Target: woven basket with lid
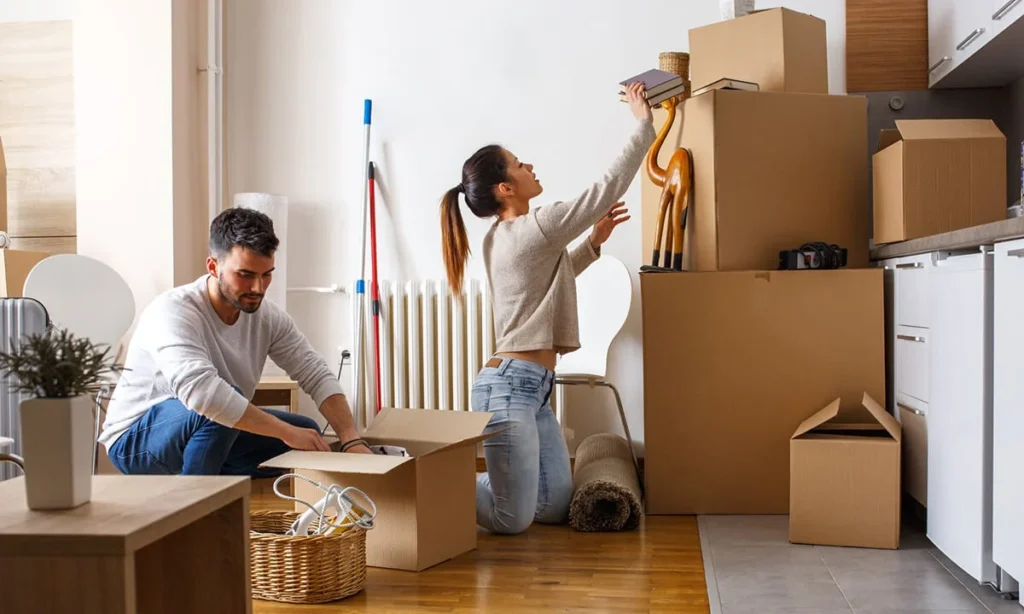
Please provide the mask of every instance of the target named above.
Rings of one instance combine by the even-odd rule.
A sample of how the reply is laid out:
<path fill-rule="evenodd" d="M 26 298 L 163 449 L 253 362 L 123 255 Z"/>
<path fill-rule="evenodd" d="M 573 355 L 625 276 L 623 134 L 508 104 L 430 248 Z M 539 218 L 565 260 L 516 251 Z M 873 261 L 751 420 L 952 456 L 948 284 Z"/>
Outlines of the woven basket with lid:
<path fill-rule="evenodd" d="M 659 54 L 659 68 L 664 71 L 679 75 L 689 81 L 689 68 L 690 54 L 685 52 L 663 52 Z"/>
<path fill-rule="evenodd" d="M 691 91 L 691 83 L 689 77 L 689 70 L 690 54 L 686 52 L 661 52 L 659 55 L 659 69 L 668 72 L 681 76 L 683 78 L 686 88 L 686 94 L 675 97 L 678 99 L 684 99 L 690 96 Z"/>
<path fill-rule="evenodd" d="M 366 580 L 366 530 L 355 526 L 343 532 L 323 535 L 299 536 L 284 535 L 300 514 L 292 511 L 258 511 L 250 513 L 250 545 L 252 597 L 256 599 L 301 604 L 325 603 L 349 597 L 363 590 Z"/>

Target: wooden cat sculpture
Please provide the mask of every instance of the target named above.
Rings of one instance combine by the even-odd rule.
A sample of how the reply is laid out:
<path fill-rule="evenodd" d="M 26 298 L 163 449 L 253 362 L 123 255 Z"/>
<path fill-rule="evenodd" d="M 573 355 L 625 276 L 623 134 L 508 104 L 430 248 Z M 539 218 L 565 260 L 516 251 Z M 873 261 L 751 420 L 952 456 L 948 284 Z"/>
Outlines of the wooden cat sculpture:
<path fill-rule="evenodd" d="M 693 165 L 691 152 L 684 148 L 678 148 L 673 154 L 665 170 L 659 167 L 658 156 L 676 117 L 676 107 L 681 101 L 674 98 L 660 104 L 668 110 L 668 117 L 646 157 L 646 172 L 653 183 L 663 189 L 659 202 L 655 241 L 651 265 L 658 269 L 661 256 L 663 234 L 664 232 L 664 263 L 661 268 L 681 271 L 683 267 L 683 252 L 684 236 L 688 207 L 692 199 L 693 181 Z"/>

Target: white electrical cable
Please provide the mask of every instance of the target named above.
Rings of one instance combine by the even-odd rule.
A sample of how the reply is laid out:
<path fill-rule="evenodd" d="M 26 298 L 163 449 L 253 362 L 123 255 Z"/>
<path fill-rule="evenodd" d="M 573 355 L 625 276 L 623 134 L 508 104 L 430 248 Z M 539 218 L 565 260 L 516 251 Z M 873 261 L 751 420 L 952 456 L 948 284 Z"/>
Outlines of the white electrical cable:
<path fill-rule="evenodd" d="M 326 487 L 322 484 L 299 474 L 289 473 L 276 478 L 273 487 L 275 494 L 283 499 L 299 502 L 309 508 L 292 525 L 286 535 L 290 536 L 299 535 L 304 536 L 309 535 L 309 527 L 315 517 L 318 521 L 313 535 L 322 535 L 330 533 L 335 529 L 346 529 L 356 526 L 369 530 L 373 528 L 377 509 L 371 498 L 358 488 L 350 486 L 343 488 L 335 483 Z M 283 480 L 290 477 L 306 481 L 326 493 L 316 504 L 311 504 L 304 500 L 281 493 L 278 489 L 278 484 Z M 358 493 L 367 505 L 362 505 L 356 502 L 349 496 L 350 492 Z M 327 517 L 328 513 L 333 508 L 340 523 L 336 523 Z M 357 507 L 362 513 L 356 512 Z"/>

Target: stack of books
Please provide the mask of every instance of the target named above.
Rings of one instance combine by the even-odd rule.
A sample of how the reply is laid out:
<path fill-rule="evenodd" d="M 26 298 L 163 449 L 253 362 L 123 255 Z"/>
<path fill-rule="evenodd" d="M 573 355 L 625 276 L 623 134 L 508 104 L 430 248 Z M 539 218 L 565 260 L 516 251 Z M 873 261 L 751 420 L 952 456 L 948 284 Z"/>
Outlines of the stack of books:
<path fill-rule="evenodd" d="M 652 69 L 620 82 L 620 100 L 627 101 L 626 94 L 626 87 L 633 83 L 640 82 L 644 84 L 647 101 L 652 107 L 672 98 L 686 93 L 689 83 L 679 75 L 657 69 Z"/>

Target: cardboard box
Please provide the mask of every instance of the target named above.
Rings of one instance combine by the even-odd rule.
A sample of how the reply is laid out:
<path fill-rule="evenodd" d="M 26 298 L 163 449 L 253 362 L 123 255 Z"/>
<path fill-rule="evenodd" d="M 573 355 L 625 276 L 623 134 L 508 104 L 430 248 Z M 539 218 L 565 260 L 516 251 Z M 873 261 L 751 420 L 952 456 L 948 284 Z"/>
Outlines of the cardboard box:
<path fill-rule="evenodd" d="M 37 263 L 51 255 L 47 252 L 30 251 L 11 249 L 0 249 L 0 297 L 19 297 L 23 296 L 25 279 Z"/>
<path fill-rule="evenodd" d="M 1006 175 L 1006 138 L 992 120 L 895 120 L 896 128 L 881 131 L 876 152 L 872 158 L 873 177 L 874 243 L 881 244 L 909 240 L 1006 219 L 1007 198 Z"/>
<path fill-rule="evenodd" d="M 678 146 L 685 147 L 692 153 L 695 185 L 687 221 L 684 246 L 684 269 L 692 271 L 777 270 L 780 251 L 799 248 L 804 243 L 816 241 L 832 242 L 848 249 L 849 268 L 868 267 L 870 233 L 866 97 L 752 92 L 725 90 L 711 92 L 686 100 L 683 115 L 676 120 L 658 157 L 663 169 Z M 661 191 L 642 172 L 642 262 L 649 265 L 654 244 Z M 667 115 L 658 109 L 655 120 L 662 126 Z"/>
<path fill-rule="evenodd" d="M 758 83 L 760 91 L 828 94 L 827 40 L 825 20 L 784 8 L 774 8 L 752 12 L 748 15 L 689 30 L 690 78 L 694 91 L 723 77 Z"/>
<path fill-rule="evenodd" d="M 868 268 L 847 270 L 641 274 L 644 388 L 645 475 L 648 514 L 786 514 L 790 507 L 790 437 L 812 408 L 823 407 L 838 396 L 846 407 L 858 407 L 865 390 L 875 398 L 885 398 L 883 269 Z"/>
<path fill-rule="evenodd" d="M 867 420 L 840 415 L 840 399 L 836 400 L 803 422 L 794 432 L 790 445 L 791 480 L 790 493 L 790 542 L 803 544 L 898 549 L 900 540 L 901 502 L 901 425 L 866 392 L 861 401 Z"/>
<path fill-rule="evenodd" d="M 374 527 L 367 534 L 367 562 L 368 566 L 420 571 L 476 548 L 477 528 L 475 511 L 476 467 L 476 443 L 496 434 L 482 434 L 492 416 L 486 413 L 384 408 L 362 435 L 371 444 L 389 444 L 405 447 L 412 456 L 406 457 L 328 452 L 290 451 L 267 462 L 261 466 L 287 469 L 325 485 L 354 486 L 365 492 L 378 508 Z M 323 492 L 303 480 L 294 480 L 295 496 L 313 504 L 323 496 Z M 306 511 L 308 507 L 297 503 L 296 511 Z"/>

